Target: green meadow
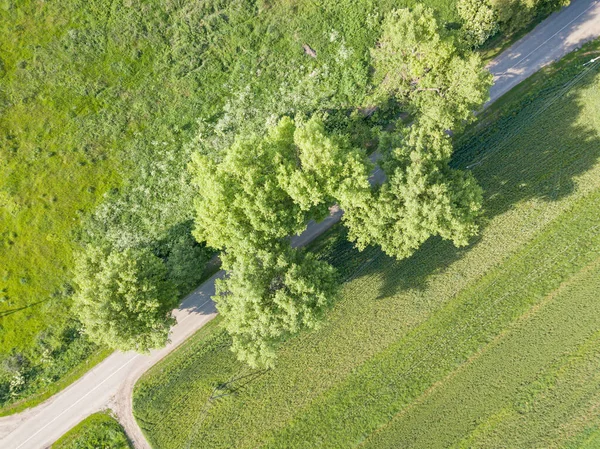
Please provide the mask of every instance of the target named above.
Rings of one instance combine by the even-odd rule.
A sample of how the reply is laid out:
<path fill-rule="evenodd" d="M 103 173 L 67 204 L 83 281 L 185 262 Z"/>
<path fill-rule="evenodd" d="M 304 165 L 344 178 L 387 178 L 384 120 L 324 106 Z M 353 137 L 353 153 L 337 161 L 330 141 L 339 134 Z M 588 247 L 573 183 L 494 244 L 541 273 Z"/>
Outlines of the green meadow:
<path fill-rule="evenodd" d="M 600 311 L 598 300 L 600 265 L 600 64 L 582 65 L 598 53 L 597 41 L 538 73 L 484 113 L 462 136 L 458 136 L 454 165 L 472 170 L 485 192 L 485 215 L 480 236 L 468 248 L 458 249 L 438 239 L 429 240 L 411 259 L 396 262 L 374 247 L 358 253 L 346 240 L 342 228 L 335 228 L 310 248 L 337 267 L 343 278 L 342 297 L 320 329 L 302 334 L 281 346 L 275 370 L 255 371 L 240 364 L 229 350 L 229 338 L 218 325 L 218 318 L 152 369 L 137 384 L 134 396 L 135 417 L 154 448 L 239 448 L 456 447 L 593 447 L 599 438 L 600 377 L 597 372 Z"/>

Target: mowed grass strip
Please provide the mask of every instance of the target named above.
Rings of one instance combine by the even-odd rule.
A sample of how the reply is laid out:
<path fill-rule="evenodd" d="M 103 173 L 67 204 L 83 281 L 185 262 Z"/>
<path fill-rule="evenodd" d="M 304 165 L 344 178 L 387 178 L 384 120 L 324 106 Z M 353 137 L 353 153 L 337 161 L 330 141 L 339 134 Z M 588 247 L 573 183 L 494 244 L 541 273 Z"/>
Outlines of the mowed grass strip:
<path fill-rule="evenodd" d="M 591 70 L 565 92 L 561 88 L 581 72 L 581 63 L 586 57 L 578 54 L 556 75 L 542 74 L 531 79 L 531 98 L 515 97 L 516 104 L 504 103 L 504 112 L 487 118 L 488 133 L 469 140 L 459 155 L 462 166 L 480 162 L 473 169 L 486 191 L 487 218 L 480 239 L 467 249 L 458 250 L 443 241 L 431 240 L 411 259 L 396 263 L 372 248 L 360 254 L 350 248 L 340 231 L 334 231 L 314 249 L 337 265 L 348 279 L 343 288 L 343 297 L 320 330 L 296 337 L 282 348 L 276 370 L 252 373 L 241 365 L 226 348 L 226 336 L 217 330 L 205 332 L 153 369 L 139 383 L 134 396 L 135 415 L 154 447 L 280 447 L 351 447 L 364 441 L 373 431 L 387 423 L 432 386 L 465 363 L 526 312 L 590 262 L 600 248 L 597 225 L 600 214 L 600 138 L 600 94 L 597 71 Z M 499 151 L 493 150 L 503 141 L 509 143 Z M 544 114 L 532 114 L 544 106 Z"/>

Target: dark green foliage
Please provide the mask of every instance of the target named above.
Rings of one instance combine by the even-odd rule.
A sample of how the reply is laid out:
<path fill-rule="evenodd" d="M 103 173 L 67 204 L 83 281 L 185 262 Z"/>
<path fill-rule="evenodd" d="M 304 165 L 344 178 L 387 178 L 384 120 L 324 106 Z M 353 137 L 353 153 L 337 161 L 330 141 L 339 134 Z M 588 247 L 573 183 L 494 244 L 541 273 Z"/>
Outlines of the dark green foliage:
<path fill-rule="evenodd" d="M 80 334 L 81 323 L 71 320 L 58 336 L 55 329 L 51 329 L 41 334 L 36 344 L 37 351 L 31 356 L 20 353 L 15 353 L 4 359 L 0 371 L 0 404 L 3 405 L 18 401 L 48 387 L 69 374 L 72 370 L 98 353 L 99 347 Z"/>

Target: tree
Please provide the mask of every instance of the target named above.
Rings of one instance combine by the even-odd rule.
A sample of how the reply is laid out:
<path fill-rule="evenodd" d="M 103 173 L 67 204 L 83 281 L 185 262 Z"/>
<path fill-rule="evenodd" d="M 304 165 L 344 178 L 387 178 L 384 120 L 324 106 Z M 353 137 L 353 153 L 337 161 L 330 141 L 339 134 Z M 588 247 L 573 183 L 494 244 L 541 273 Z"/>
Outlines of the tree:
<path fill-rule="evenodd" d="M 463 22 L 462 27 L 462 37 L 468 47 L 479 47 L 484 43 L 499 30 L 498 15 L 492 4 L 491 0 L 458 0 L 456 5 L 458 13 Z"/>
<path fill-rule="evenodd" d="M 373 168 L 373 164 L 368 159 L 364 151 L 353 147 L 345 135 L 334 135 L 326 132 L 323 120 L 314 115 L 309 121 L 296 128 L 293 134 L 295 154 L 280 166 L 278 173 L 280 184 L 288 193 L 295 203 L 299 204 L 304 210 L 310 210 L 311 207 L 322 206 L 328 207 L 336 202 L 340 191 L 350 188 L 355 189 L 369 189 L 368 177 Z"/>
<path fill-rule="evenodd" d="M 236 138 L 235 142 L 226 150 L 220 159 L 198 153 L 193 156 L 191 167 L 193 179 L 197 194 L 195 203 L 196 217 L 195 223 L 196 229 L 194 234 L 198 241 L 206 241 L 209 246 L 218 249 L 227 249 L 231 251 L 247 251 L 274 239 L 282 239 L 288 236 L 303 231 L 311 211 L 307 211 L 297 204 L 280 184 L 278 170 L 280 165 L 294 156 L 293 136 L 295 125 L 290 119 L 283 120 L 264 137 L 254 135 Z"/>
<path fill-rule="evenodd" d="M 233 339 L 232 350 L 237 354 L 239 359 L 254 367 L 272 367 L 275 356 L 275 349 L 278 343 L 306 328 L 315 328 L 335 299 L 337 287 L 335 269 L 328 264 L 317 259 L 314 255 L 284 246 L 279 246 L 265 251 L 261 249 L 251 253 L 238 252 L 234 254 L 229 253 L 223 254 L 223 265 L 227 272 L 227 277 L 216 282 L 216 294 L 215 299 L 225 327 Z"/>
<path fill-rule="evenodd" d="M 488 99 L 488 90 L 491 83 L 491 75 L 486 71 L 479 56 L 471 52 L 461 54 L 451 38 L 442 36 L 442 31 L 434 16 L 433 10 L 418 4 L 413 10 L 403 9 L 394 10 L 384 19 L 382 35 L 377 45 L 372 51 L 372 56 L 378 95 L 385 97 L 391 96 L 407 107 L 410 113 L 419 117 L 421 123 L 430 122 L 443 129 L 452 129 L 456 131 L 474 118 L 474 112 Z"/>
<path fill-rule="evenodd" d="M 107 248 L 88 246 L 78 256 L 76 260 L 75 280 L 77 289 L 74 299 L 74 310 L 83 324 L 85 331 L 93 341 L 120 350 L 134 350 L 143 352 L 166 345 L 170 326 L 176 322 L 171 313 L 178 301 L 176 290 L 171 282 L 167 280 L 167 269 L 161 259 L 153 255 L 149 250 L 128 248 L 122 251 L 111 251 Z"/>
<path fill-rule="evenodd" d="M 410 127 L 399 147 L 390 152 L 382 163 L 388 178 L 382 185 L 367 193 L 363 192 L 345 195 L 340 198 L 340 205 L 345 211 L 343 219 L 349 230 L 349 237 L 361 249 L 372 244 L 379 245 L 389 255 L 400 259 L 410 256 L 431 236 L 438 235 L 453 242 L 457 246 L 466 245 L 471 237 L 478 232 L 477 219 L 481 210 L 482 192 L 472 175 L 449 167 L 452 148 L 449 136 L 441 130 L 417 122 Z"/>
<path fill-rule="evenodd" d="M 220 159 L 199 153 L 194 156 L 191 166 L 193 181 L 196 187 L 196 238 L 217 249 L 226 249 L 230 252 L 246 252 L 303 231 L 309 220 L 323 218 L 328 212 L 328 208 L 335 200 L 337 189 L 345 183 L 356 183 L 368 187 L 368 176 L 371 166 L 363 152 L 350 147 L 348 140 L 340 136 L 327 136 L 322 119 L 315 117 L 303 124 L 296 125 L 289 117 L 285 117 L 263 137 L 255 135 L 237 138 Z"/>

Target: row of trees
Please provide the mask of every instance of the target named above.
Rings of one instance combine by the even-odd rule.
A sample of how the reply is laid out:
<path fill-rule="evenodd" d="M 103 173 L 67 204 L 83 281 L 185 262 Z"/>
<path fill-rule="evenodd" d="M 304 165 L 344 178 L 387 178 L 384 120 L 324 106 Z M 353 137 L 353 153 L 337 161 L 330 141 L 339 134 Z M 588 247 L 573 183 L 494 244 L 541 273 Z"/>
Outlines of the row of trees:
<path fill-rule="evenodd" d="M 278 342 L 303 329 L 315 327 L 335 298 L 336 282 L 334 268 L 301 250 L 292 248 L 288 237 L 303 231 L 310 219 L 319 220 L 327 214 L 329 205 L 337 202 L 345 212 L 343 220 L 349 231 L 349 237 L 361 248 L 377 244 L 388 254 L 399 259 L 411 256 L 430 236 L 437 235 L 464 246 L 477 231 L 477 218 L 481 208 L 481 190 L 471 175 L 448 167 L 453 147 L 447 129 L 458 130 L 473 118 L 473 112 L 486 101 L 490 79 L 477 55 L 459 49 L 451 37 L 445 37 L 431 10 L 418 5 L 414 10 L 396 10 L 385 19 L 382 36 L 372 54 L 375 76 L 374 101 L 383 102 L 392 98 L 410 113 L 412 124 L 404 130 L 383 134 L 380 147 L 384 155 L 381 165 L 388 178 L 382 185 L 371 185 L 368 178 L 373 168 L 365 151 L 352 145 L 348 135 L 327 129 L 327 115 L 314 115 L 308 120 L 285 117 L 263 135 L 239 136 L 224 152 L 194 155 L 191 168 L 196 191 L 196 239 L 223 251 L 223 266 L 228 273 L 226 278 L 218 282 L 216 301 L 239 358 L 254 366 L 272 365 Z"/>
<path fill-rule="evenodd" d="M 343 221 L 358 248 L 377 244 L 388 254 L 399 259 L 412 255 L 428 237 L 437 235 L 464 246 L 477 231 L 477 219 L 481 209 L 482 193 L 473 176 L 448 166 L 453 151 L 449 130 L 460 131 L 485 101 L 491 80 L 479 57 L 466 48 L 437 22 L 432 11 L 419 5 L 412 9 L 395 10 L 384 19 L 381 38 L 371 54 L 374 73 L 371 94 L 372 104 L 397 103 L 411 116 L 409 127 L 396 122 L 396 131 L 379 131 L 380 165 L 388 177 L 382 185 L 370 185 L 369 176 L 374 167 L 363 148 L 347 134 L 330 127 L 326 113 L 283 118 L 263 132 L 236 136 L 231 144 L 219 151 L 200 150 L 194 153 L 189 167 L 195 192 L 195 239 L 219 251 L 227 276 L 217 283 L 216 302 L 239 358 L 254 366 L 272 366 L 278 343 L 301 330 L 316 327 L 336 298 L 337 284 L 335 269 L 308 252 L 291 247 L 289 236 L 301 233 L 310 220 L 319 220 L 327 215 L 329 206 L 337 202 L 345 212 Z M 146 249 L 131 249 L 115 252 L 89 246 L 78 258 L 76 309 L 89 335 L 115 348 L 145 350 L 165 344 L 172 321 L 170 310 L 176 305 L 176 294 L 157 255 Z"/>

